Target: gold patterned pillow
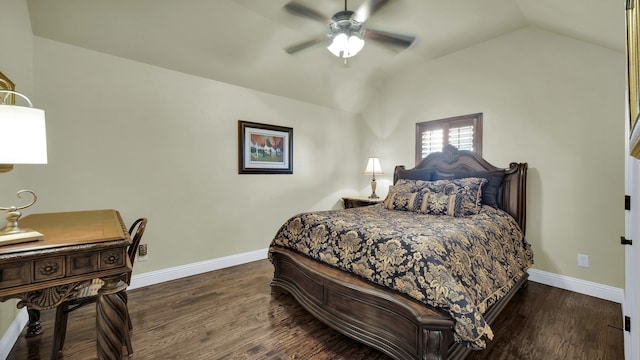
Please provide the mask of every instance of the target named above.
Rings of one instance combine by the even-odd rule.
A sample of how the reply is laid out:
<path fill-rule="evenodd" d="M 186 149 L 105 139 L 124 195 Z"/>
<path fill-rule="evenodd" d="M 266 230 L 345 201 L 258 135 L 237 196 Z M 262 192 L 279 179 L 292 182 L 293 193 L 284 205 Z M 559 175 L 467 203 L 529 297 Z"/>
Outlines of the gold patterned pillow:
<path fill-rule="evenodd" d="M 422 195 L 421 204 L 418 212 L 423 214 L 457 216 L 461 216 L 461 198 L 454 194 L 450 195 L 443 193 L 435 193 L 425 190 Z"/>
<path fill-rule="evenodd" d="M 404 179 L 399 179 L 394 185 L 389 188 L 389 192 L 390 194 L 393 188 L 394 191 L 407 192 L 416 192 L 421 190 L 429 181 L 420 180 Z"/>
<path fill-rule="evenodd" d="M 383 203 L 385 208 L 391 210 L 411 211 L 413 212 L 418 210 L 419 198 L 422 194 L 418 192 L 411 192 L 399 190 L 394 188 L 394 186 L 389 187 L 389 192 Z"/>
<path fill-rule="evenodd" d="M 481 210 L 482 189 L 483 185 L 488 181 L 484 178 L 460 178 L 462 179 L 440 180 L 428 182 L 424 188 L 426 190 L 433 193 L 439 193 L 449 195 L 456 195 L 460 198 L 461 206 L 460 212 L 454 216 L 467 216 L 476 214 Z"/>

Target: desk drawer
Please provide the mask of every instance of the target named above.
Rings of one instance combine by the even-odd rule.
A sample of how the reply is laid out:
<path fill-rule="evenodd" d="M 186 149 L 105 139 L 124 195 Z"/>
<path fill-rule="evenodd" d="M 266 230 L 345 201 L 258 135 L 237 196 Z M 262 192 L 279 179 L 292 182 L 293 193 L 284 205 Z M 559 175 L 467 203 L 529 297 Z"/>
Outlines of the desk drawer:
<path fill-rule="evenodd" d="M 61 278 L 65 276 L 65 257 L 54 257 L 52 258 L 48 258 L 41 260 L 37 260 L 33 261 L 34 267 L 34 281 L 36 282 Z"/>
<path fill-rule="evenodd" d="M 27 284 L 31 282 L 31 262 L 25 262 L 18 264 L 8 264 L 0 266 L 0 289 Z"/>
<path fill-rule="evenodd" d="M 99 256 L 99 269 L 102 270 L 114 268 L 121 267 L 126 265 L 126 260 L 127 254 L 125 248 L 118 249 L 113 249 L 100 251 Z"/>
<path fill-rule="evenodd" d="M 98 254 L 93 252 L 87 252 L 85 253 L 75 254 L 67 256 L 67 271 L 70 276 L 84 274 L 93 272 L 98 271 Z"/>

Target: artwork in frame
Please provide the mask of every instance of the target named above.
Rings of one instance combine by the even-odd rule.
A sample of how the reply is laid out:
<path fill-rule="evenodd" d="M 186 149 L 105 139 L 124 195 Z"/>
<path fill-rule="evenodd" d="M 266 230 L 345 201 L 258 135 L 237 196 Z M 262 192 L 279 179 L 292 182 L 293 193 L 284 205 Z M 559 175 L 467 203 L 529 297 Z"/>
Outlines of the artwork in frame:
<path fill-rule="evenodd" d="M 238 121 L 239 165 L 239 174 L 293 174 L 293 128 L 271 125 L 240 120 Z"/>

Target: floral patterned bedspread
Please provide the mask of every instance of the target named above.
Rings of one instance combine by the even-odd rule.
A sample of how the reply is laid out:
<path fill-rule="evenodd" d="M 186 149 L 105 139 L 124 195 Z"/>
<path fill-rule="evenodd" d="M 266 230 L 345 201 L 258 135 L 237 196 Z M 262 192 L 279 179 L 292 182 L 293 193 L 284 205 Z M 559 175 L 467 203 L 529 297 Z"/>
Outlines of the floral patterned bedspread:
<path fill-rule="evenodd" d="M 379 205 L 358 208 L 304 213 L 292 217 L 280 228 L 271 244 L 295 250 L 315 259 L 360 276 L 375 283 L 398 291 L 427 304 L 447 311 L 455 320 L 454 332 L 455 340 L 473 349 L 482 349 L 486 347 L 486 339 L 493 339 L 493 332 L 482 316 L 488 308 L 508 292 L 533 263 L 533 253 L 515 220 L 505 212 L 484 205 L 479 214 L 465 217 L 459 217 L 418 214 L 408 211 L 388 210 Z"/>

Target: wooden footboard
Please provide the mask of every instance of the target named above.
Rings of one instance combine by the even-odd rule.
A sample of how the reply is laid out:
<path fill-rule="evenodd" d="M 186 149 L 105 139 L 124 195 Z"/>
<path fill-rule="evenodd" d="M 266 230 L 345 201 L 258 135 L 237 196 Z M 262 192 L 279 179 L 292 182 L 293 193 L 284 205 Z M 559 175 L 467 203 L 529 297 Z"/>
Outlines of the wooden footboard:
<path fill-rule="evenodd" d="M 274 267 L 274 276 L 271 284 L 273 293 L 283 292 L 290 293 L 308 311 L 318 319 L 345 335 L 379 350 L 395 359 L 464 359 L 470 350 L 453 342 L 452 328 L 455 323 L 447 313 L 433 308 L 398 293 L 371 283 L 340 270 L 320 263 L 287 249 L 272 246 L 269 253 Z M 493 306 L 485 316 L 491 322 L 526 279 L 522 279 L 512 292 L 499 303 Z"/>
<path fill-rule="evenodd" d="M 471 350 L 454 342 L 453 331 L 454 321 L 447 313 L 424 304 L 394 291 L 374 284 L 359 277 L 318 262 L 296 252 L 272 245 L 270 255 L 274 268 L 274 277 L 271 284 L 274 291 L 284 291 L 293 295 L 301 305 L 317 318 L 338 331 L 352 338 L 377 349 L 396 359 L 464 359 Z M 457 150 L 454 146 L 447 146 L 440 152 L 432 153 L 412 169 L 407 169 L 403 166 L 396 166 L 394 173 L 394 184 L 400 179 L 408 179 L 429 181 L 433 175 L 455 178 L 456 174 L 477 172 L 483 176 L 489 173 L 503 174 L 502 183 L 497 190 L 497 202 L 500 208 L 512 216 L 517 222 L 524 235 L 526 218 L 526 189 L 527 163 L 511 163 L 508 169 L 500 169 L 473 152 Z M 505 297 L 491 307 L 483 316 L 490 326 L 518 289 L 524 285 L 529 274 L 525 274 Z"/>

